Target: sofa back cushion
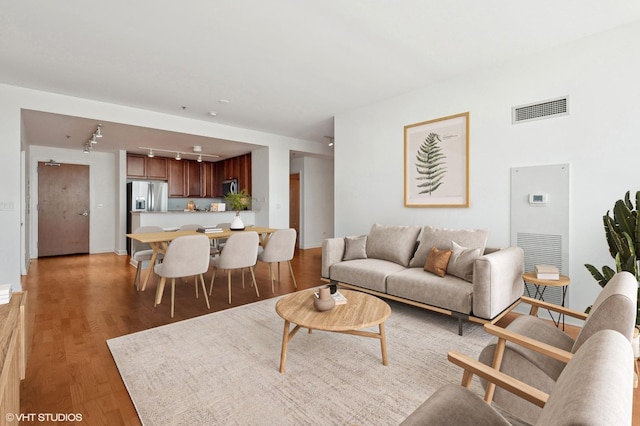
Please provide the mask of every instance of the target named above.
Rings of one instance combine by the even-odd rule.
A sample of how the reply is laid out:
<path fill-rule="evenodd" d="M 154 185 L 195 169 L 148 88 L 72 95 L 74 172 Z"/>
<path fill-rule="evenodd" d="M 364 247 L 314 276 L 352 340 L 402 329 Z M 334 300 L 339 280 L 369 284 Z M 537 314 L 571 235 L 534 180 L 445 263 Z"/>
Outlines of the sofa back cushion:
<path fill-rule="evenodd" d="M 420 226 L 403 226 L 374 224 L 371 229 L 367 237 L 366 244 L 366 254 L 368 258 L 372 258 L 390 261 L 406 267 L 412 257 L 420 230 Z M 426 261 L 426 255 L 424 260 L 420 266 L 423 267 Z"/>
<path fill-rule="evenodd" d="M 428 254 L 433 246 L 440 250 L 452 250 L 452 241 L 454 241 L 460 246 L 472 249 L 479 248 L 479 255 L 483 254 L 488 236 L 488 230 L 478 229 L 473 229 L 469 230 L 463 229 L 455 229 L 441 228 L 425 225 L 419 245 L 409 265 L 411 267 L 423 267 L 426 261 Z"/>

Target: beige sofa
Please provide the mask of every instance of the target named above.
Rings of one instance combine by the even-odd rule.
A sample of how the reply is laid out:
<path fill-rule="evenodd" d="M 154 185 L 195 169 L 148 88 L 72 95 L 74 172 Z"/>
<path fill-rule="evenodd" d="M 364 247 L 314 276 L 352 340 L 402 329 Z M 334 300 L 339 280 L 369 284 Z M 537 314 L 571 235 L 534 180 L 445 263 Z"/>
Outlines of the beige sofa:
<path fill-rule="evenodd" d="M 486 242 L 488 234 L 487 230 L 461 230 L 431 227 L 382 225 L 374 223 L 368 235 L 325 239 L 322 248 L 322 279 L 336 284 L 454 316 L 459 319 L 459 334 L 462 335 L 462 320 L 485 323 L 497 321 L 522 295 L 524 287 L 522 277 L 524 261 L 523 251 L 518 247 L 499 249 L 486 249 Z M 434 248 L 443 252 L 451 250 L 445 273 L 442 277 L 425 270 L 425 265 Z"/>

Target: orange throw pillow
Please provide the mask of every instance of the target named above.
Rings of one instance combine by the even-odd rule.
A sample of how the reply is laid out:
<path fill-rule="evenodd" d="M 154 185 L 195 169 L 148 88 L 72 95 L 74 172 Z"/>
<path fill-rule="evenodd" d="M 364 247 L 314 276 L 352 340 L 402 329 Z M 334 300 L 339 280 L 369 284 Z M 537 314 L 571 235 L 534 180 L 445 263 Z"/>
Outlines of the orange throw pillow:
<path fill-rule="evenodd" d="M 439 276 L 439 277 L 443 277 L 446 273 L 448 263 L 451 256 L 452 252 L 451 250 L 440 250 L 435 247 L 432 247 L 428 255 L 424 268 L 425 271 L 431 272 Z"/>

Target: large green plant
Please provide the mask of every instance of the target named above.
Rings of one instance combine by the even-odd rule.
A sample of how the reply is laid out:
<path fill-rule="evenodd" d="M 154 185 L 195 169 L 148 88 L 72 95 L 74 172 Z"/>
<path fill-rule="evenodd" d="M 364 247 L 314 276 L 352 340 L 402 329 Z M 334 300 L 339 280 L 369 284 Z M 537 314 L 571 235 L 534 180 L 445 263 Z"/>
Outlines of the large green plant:
<path fill-rule="evenodd" d="M 603 221 L 606 238 L 609 248 L 609 252 L 615 261 L 616 271 L 607 265 L 603 266 L 601 271 L 592 265 L 586 263 L 585 266 L 602 288 L 606 285 L 615 273 L 622 271 L 630 272 L 639 280 L 637 253 L 640 253 L 640 222 L 637 208 L 640 204 L 640 190 L 635 193 L 635 207 L 630 198 L 630 193 L 628 190 L 623 200 L 616 201 L 613 210 L 613 218 L 608 210 L 603 217 Z M 638 313 L 636 323 L 640 325 L 640 291 L 638 297 Z"/>

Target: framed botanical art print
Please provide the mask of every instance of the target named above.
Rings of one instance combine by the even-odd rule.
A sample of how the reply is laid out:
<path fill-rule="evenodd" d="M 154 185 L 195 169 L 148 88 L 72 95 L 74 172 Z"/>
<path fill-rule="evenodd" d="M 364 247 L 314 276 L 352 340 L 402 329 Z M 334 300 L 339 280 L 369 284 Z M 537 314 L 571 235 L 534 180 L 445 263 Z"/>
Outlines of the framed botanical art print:
<path fill-rule="evenodd" d="M 469 207 L 469 112 L 404 126 L 404 203 L 406 207 Z"/>

